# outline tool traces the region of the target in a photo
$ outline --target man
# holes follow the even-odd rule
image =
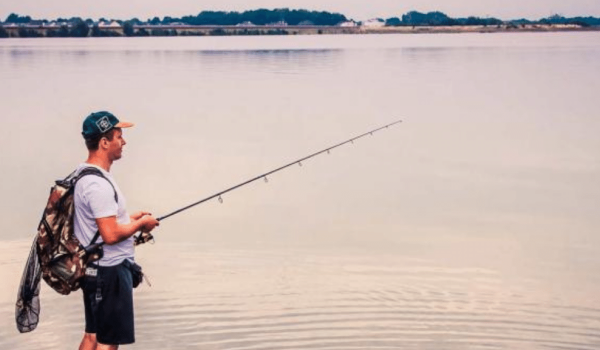
[[[133,123],[121,122],[110,112],[97,112],[91,114],[84,120],[82,133],[89,153],[86,162],[79,165],[78,171],[91,167],[99,169],[104,176],[88,175],[81,178],[76,184],[74,194],[75,211],[74,218],[74,233],[83,246],[89,245],[96,233],[100,232],[97,242],[105,242],[103,257],[86,269],[86,277],[82,288],[84,296],[85,320],[85,333],[79,350],[99,350],[118,349],[119,344],[129,344],[135,342],[133,313],[132,280],[131,266],[134,261],[134,234],[140,231],[151,232],[159,223],[150,213],[143,211],[128,215],[125,198],[110,173],[112,163],[122,157],[123,147],[126,143],[123,137],[122,128],[132,127]]]

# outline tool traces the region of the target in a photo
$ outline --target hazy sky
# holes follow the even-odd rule
[[[528,18],[537,19],[555,14],[567,16],[589,15],[600,17],[600,0],[403,0],[328,0],[324,1],[306,0],[206,0],[202,1],[194,0],[151,1],[145,0],[112,0],[92,1],[86,0],[80,1],[54,0],[50,2],[38,0],[1,0],[0,5],[0,17],[3,21],[12,12],[29,15],[35,18],[51,18],[76,16],[96,18],[103,17],[121,19],[136,17],[143,19],[155,16],[171,16],[194,15],[203,10],[216,10],[239,11],[260,8],[278,8],[282,7],[339,12],[357,20],[362,20],[374,17],[387,17],[399,16],[411,10],[415,10],[423,12],[439,10],[453,17],[459,17],[471,15],[480,16],[492,16],[504,19]]]

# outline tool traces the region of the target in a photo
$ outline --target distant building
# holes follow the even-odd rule
[[[355,22],[351,20],[352,21],[349,21],[343,22],[338,25],[341,27],[355,27],[359,25]]]
[[[314,26],[314,23],[312,21],[308,20],[304,20],[297,24],[300,26]]]
[[[551,26],[555,28],[566,29],[574,29],[579,28],[582,26],[578,24],[554,24]]]
[[[287,26],[289,25],[284,21],[279,21],[277,22],[272,23],[266,25],[268,26],[272,26],[276,27]]]
[[[117,21],[113,21],[109,22],[102,21],[98,23],[98,27],[101,28],[120,28],[121,26]]]
[[[377,18],[373,19],[371,19],[366,21],[362,23],[362,26],[372,28],[377,28],[384,27],[385,25],[385,21],[381,19]]]
[[[238,27],[252,27],[256,26],[256,25],[249,21],[244,21],[246,22],[242,22],[236,25]]]
[[[44,27],[51,28],[59,28],[68,24],[64,22],[59,22],[61,23],[54,21],[44,24]]]

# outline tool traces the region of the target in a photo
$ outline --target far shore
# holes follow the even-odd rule
[[[126,35],[122,26],[102,27],[102,35],[92,35],[91,30],[88,36],[191,36],[219,36],[242,35],[307,35],[330,34],[409,34],[440,33],[490,33],[535,32],[564,32],[587,31],[600,31],[600,26],[584,26],[572,24],[526,24],[522,25],[504,24],[503,25],[441,26],[393,26],[377,27],[357,26],[353,27],[333,26],[205,26],[179,25],[145,25],[133,26],[133,31]],[[44,26],[3,26],[9,38],[28,37],[61,37],[59,28]]]
[[[528,24],[526,25],[503,25],[485,26],[481,25],[465,26],[405,26],[392,27],[370,28],[363,29],[365,33],[404,33],[408,34],[419,33],[486,33],[509,32],[554,32],[577,31],[600,31],[600,26],[590,26],[586,27],[578,25],[569,24],[565,25],[547,24]]]

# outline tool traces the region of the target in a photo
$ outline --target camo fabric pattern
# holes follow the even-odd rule
[[[57,292],[65,295],[80,288],[80,282],[84,274],[87,263],[98,260],[102,254],[101,249],[94,253],[88,255],[74,234],[73,218],[74,214],[74,186],[77,179],[71,174],[67,179],[56,181],[56,185],[52,187],[48,201],[38,228],[37,243],[37,250],[40,261],[43,279]]]

